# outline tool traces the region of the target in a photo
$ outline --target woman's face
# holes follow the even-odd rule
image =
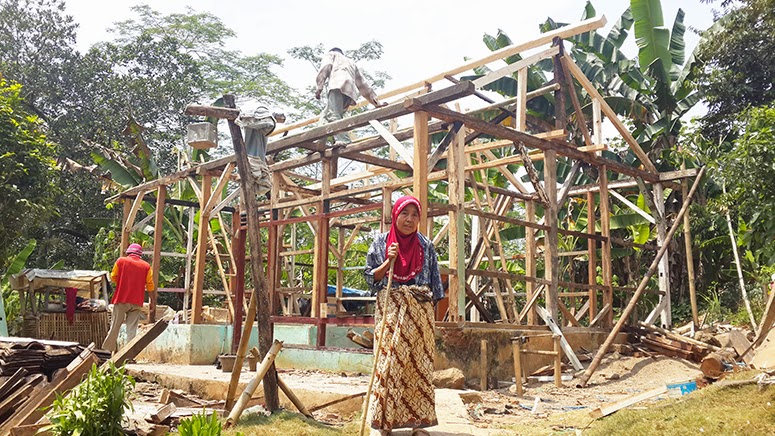
[[[408,235],[417,231],[420,217],[418,208],[413,204],[409,204],[397,215],[396,224],[397,230],[404,235]]]

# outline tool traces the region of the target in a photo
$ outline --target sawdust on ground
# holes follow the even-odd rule
[[[570,381],[563,381],[563,388],[556,388],[553,381],[540,383],[531,381],[527,384],[523,398],[517,398],[513,389],[513,383],[502,383],[500,389],[480,393],[483,401],[468,404],[469,415],[477,427],[508,427],[519,424],[537,427],[545,425],[558,430],[558,422],[563,422],[563,416],[567,416],[569,421],[559,426],[564,430],[584,427],[593,419],[588,417],[587,413],[604,404],[618,401],[638,393],[671,383],[693,380],[702,375],[699,365],[685,360],[662,356],[646,357],[625,357],[615,353],[605,356],[600,366],[585,388],[576,388],[577,377]],[[648,401],[644,401],[640,406],[656,401],[667,396],[662,396]]]

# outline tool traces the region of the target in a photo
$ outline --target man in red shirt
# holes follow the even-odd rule
[[[117,348],[117,339],[121,324],[126,320],[126,329],[127,341],[131,341],[136,335],[138,323],[142,314],[141,310],[144,302],[145,290],[152,292],[155,288],[152,278],[152,273],[150,265],[141,259],[142,253],[142,248],[138,243],[133,243],[126,249],[126,256],[119,258],[116,262],[111,273],[111,279],[116,285],[112,301],[113,306],[111,326],[110,330],[102,345],[103,350],[115,352]]]

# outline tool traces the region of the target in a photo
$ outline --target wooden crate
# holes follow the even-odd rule
[[[108,312],[75,312],[73,325],[69,323],[65,313],[48,313],[44,312],[33,315],[26,315],[23,324],[23,336],[31,338],[77,342],[83,345],[87,345],[93,342],[99,348],[107,335],[110,321]]]

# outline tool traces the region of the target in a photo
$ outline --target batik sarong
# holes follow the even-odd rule
[[[375,316],[375,326],[379,327],[382,317],[387,318],[380,350],[374,350],[377,364],[369,411],[370,426],[375,429],[390,430],[397,428],[419,428],[437,425],[435,406],[434,389],[432,383],[434,347],[433,305],[430,290],[425,286],[403,286],[390,290],[388,305],[384,308],[384,290],[380,291],[377,300],[377,310]],[[375,344],[379,342],[379,337],[375,337]]]

